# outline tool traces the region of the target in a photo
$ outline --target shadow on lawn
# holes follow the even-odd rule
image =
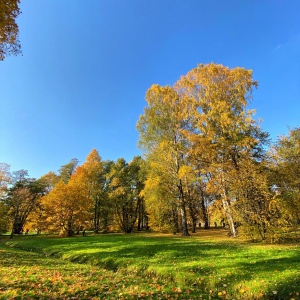
[[[135,272],[137,276],[147,278],[151,281],[152,277],[173,281],[174,286],[181,284],[192,291],[192,295],[213,289],[212,299],[220,299],[216,292],[227,290],[229,294],[235,293],[235,299],[256,299],[260,297],[266,299],[299,299],[300,285],[300,250],[294,248],[292,252],[285,248],[261,252],[252,252],[247,250],[249,245],[232,242],[203,241],[193,238],[183,238],[174,236],[160,237],[148,235],[105,235],[107,236],[44,239],[40,238],[23,238],[6,244],[11,246],[13,252],[15,247],[29,251],[37,252],[47,256],[52,256],[62,258],[68,261],[101,267],[114,272],[119,271],[126,273]],[[251,294],[247,287],[253,280],[257,281],[255,294]],[[20,260],[19,264],[24,265],[32,263],[32,259],[38,259],[34,256]],[[53,260],[47,261],[45,257],[39,262],[48,266]],[[280,281],[273,280],[283,271],[285,276],[278,276]],[[299,272],[294,272],[298,265]]]
[[[245,257],[245,260],[236,264],[236,269],[241,271],[236,273],[230,272],[223,277],[216,281],[215,287],[219,290],[224,290],[224,282],[231,283],[236,283],[235,287],[233,291],[236,295],[240,294],[241,299],[253,299],[253,295],[248,288],[248,285],[253,285],[252,280],[256,281],[257,298],[270,299],[300,299],[300,251],[289,257],[273,258],[262,257],[258,258],[256,257],[254,262],[253,257],[249,256]],[[297,272],[293,271],[293,268],[298,270]]]

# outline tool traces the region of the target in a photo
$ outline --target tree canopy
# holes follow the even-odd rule
[[[21,45],[19,39],[19,29],[16,20],[18,16],[21,12],[19,6],[21,0],[2,0],[0,3],[0,60],[4,60],[8,55],[17,55],[21,53]]]

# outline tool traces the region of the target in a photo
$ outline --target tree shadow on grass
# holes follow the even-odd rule
[[[235,264],[235,269],[222,275],[216,276],[215,288],[219,291],[228,289],[229,286],[232,294],[241,296],[236,299],[256,299],[260,298],[267,299],[300,299],[300,250],[292,255],[279,258],[257,257],[246,256],[243,261]],[[218,273],[215,269],[213,273]]]
[[[219,299],[226,295],[234,295],[236,299],[258,299],[259,297],[267,299],[299,299],[297,287],[300,287],[300,250],[283,247],[260,251],[249,250],[252,245],[211,241],[207,242],[192,238],[162,237],[139,235],[107,235],[107,236],[58,239],[44,239],[20,240],[7,245],[13,246],[12,251],[18,251],[15,247],[50,255],[54,258],[62,258],[67,261],[79,263],[83,265],[98,267],[115,272],[116,276],[121,273],[124,278],[136,278],[140,282],[150,283],[154,280],[167,283],[170,289],[172,285],[176,288],[167,292],[177,298],[188,297],[202,293],[208,297]],[[46,267],[52,259],[39,262],[33,255],[19,261],[19,265],[29,265],[35,258],[36,263]],[[178,286],[184,286],[189,292],[188,296],[178,293]],[[151,294],[163,299],[163,294],[151,290]],[[218,295],[218,293],[226,291],[226,294]],[[112,291],[110,295],[115,295]],[[132,294],[128,293],[128,298]]]

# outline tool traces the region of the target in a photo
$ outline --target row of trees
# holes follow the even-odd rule
[[[61,167],[57,174],[50,172],[37,180],[30,178],[25,170],[10,173],[8,165],[1,163],[0,170],[1,193],[0,210],[0,221],[2,232],[10,226],[12,234],[21,232],[26,224],[37,230],[60,232],[69,235],[80,229],[92,229],[96,232],[106,232],[117,225],[123,232],[130,233],[135,225],[138,230],[148,227],[148,217],[151,227],[189,235],[190,228],[195,233],[196,225],[201,221],[207,229],[212,221],[223,222],[228,228],[231,235],[236,237],[237,231],[253,238],[267,239],[296,228],[300,222],[300,186],[299,182],[300,158],[300,128],[293,129],[287,136],[281,137],[273,146],[268,140],[268,134],[263,132],[253,117],[254,111],[248,109],[248,105],[257,82],[253,81],[251,71],[240,68],[229,69],[221,65],[209,64],[199,66],[180,78],[173,87],[154,85],[146,92],[147,106],[136,124],[140,134],[140,146],[144,153],[144,159],[135,156],[128,164],[123,158],[116,161],[103,161],[95,148],[80,167],[76,159]]]
[[[37,180],[28,177],[27,171],[9,172],[9,166],[1,163],[1,191],[0,214],[2,231],[6,231],[10,224],[12,234],[19,234],[29,227],[33,228],[37,231],[57,232],[70,236],[76,231],[86,229],[92,229],[96,232],[107,232],[110,226],[118,224],[122,231],[130,233],[137,220],[139,230],[148,225],[144,201],[140,194],[143,187],[144,178],[143,167],[144,161],[137,155],[129,164],[123,159],[119,159],[115,162],[111,161],[103,161],[96,149],[93,149],[83,164],[79,167],[77,159],[73,159],[67,164],[61,167],[57,174],[50,172]]]

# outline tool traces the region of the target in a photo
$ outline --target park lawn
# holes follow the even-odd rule
[[[197,234],[187,237],[149,233],[93,235],[64,238],[41,236],[17,236],[10,240],[4,236],[0,242],[0,299],[136,299],[140,298],[169,299],[300,299],[300,249],[297,244],[276,245],[246,243],[238,239],[228,238],[222,229],[212,229],[208,230],[200,230]]]

